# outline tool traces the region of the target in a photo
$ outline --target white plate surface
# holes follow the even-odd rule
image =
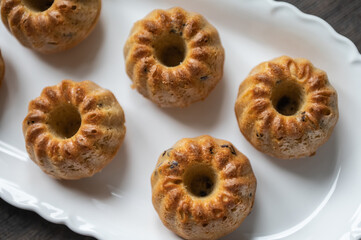
[[[151,204],[150,176],[159,155],[181,138],[207,134],[233,142],[236,147],[249,157],[258,180],[258,188],[253,212],[235,232],[224,239],[361,239],[361,93],[361,56],[354,45],[347,39],[339,35],[321,19],[304,14],[290,5],[266,0],[223,1],[189,0],[180,1],[150,0],[136,1],[104,0],[100,22],[88,39],[74,49],[60,54],[44,56],[23,47],[8,33],[4,26],[0,26],[0,46],[7,65],[5,80],[0,90],[0,196],[9,203],[21,208],[33,210],[49,221],[65,224],[78,233],[91,235],[101,239],[178,239],[162,225]],[[330,140],[311,158],[287,161],[271,158],[255,150],[239,132],[233,109],[238,87],[254,65],[284,54],[294,57],[308,58],[318,67],[326,71],[332,84],[338,90],[340,115],[339,121]],[[91,80],[113,91],[124,109],[126,116],[127,135],[124,143],[113,162],[100,173],[89,179],[63,182],[54,180],[46,175],[26,156],[21,127],[30,100],[38,96],[45,86],[54,85],[66,78],[77,80]],[[125,72],[122,49],[133,23],[155,8],[168,8],[177,5],[203,14],[219,31],[226,53],[225,71],[224,78],[206,100],[195,104],[185,109],[160,109],[130,88],[130,81]]]

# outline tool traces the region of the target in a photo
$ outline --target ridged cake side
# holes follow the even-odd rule
[[[217,30],[200,14],[190,13],[178,7],[167,10],[154,10],[143,19],[135,23],[132,29],[124,48],[124,52],[127,73],[133,82],[133,87],[137,89],[142,95],[156,103],[162,107],[184,107],[196,101],[203,100],[216,85],[223,76],[224,52]],[[177,35],[181,37],[185,43],[186,50],[184,59],[179,65],[171,67],[166,66],[157,59],[154,47],[159,39],[166,34]]]
[[[24,5],[21,0],[3,0],[1,3],[1,17],[4,24],[15,37],[25,46],[43,53],[50,53],[59,52],[74,47],[88,36],[95,26],[99,18],[101,7],[101,0],[55,0],[49,9],[41,12],[34,11]]]
[[[115,97],[110,91],[102,88],[90,81],[79,82],[79,83],[68,80],[64,80],[58,85],[46,88],[42,91],[41,96],[30,102],[28,114],[23,122],[23,132],[25,137],[26,147],[30,157],[43,171],[56,178],[65,179],[76,179],[91,176],[100,170],[111,161],[117,152],[124,138],[126,130],[124,125],[125,119],[123,111]],[[50,116],[52,111],[65,104],[69,104],[77,109],[81,117],[81,124],[77,132],[72,136],[68,138],[61,137],[56,134],[50,123]]]
[[[229,233],[236,229],[250,212],[253,206],[256,188],[256,179],[253,173],[249,160],[233,146],[230,142],[222,140],[215,139],[209,136],[202,136],[192,139],[183,139],[179,141],[171,148],[163,152],[159,158],[156,168],[153,173],[151,178],[153,197],[153,204],[165,226],[180,236],[186,239],[216,239]],[[189,187],[186,183],[186,176],[188,170],[197,165],[211,167],[215,172],[214,189],[209,195],[201,197],[195,195],[191,193]]]
[[[241,83],[235,106],[235,111],[240,130],[250,143],[259,150],[272,156],[283,159],[307,157],[315,154],[317,148],[326,142],[330,136],[338,119],[337,93],[331,85],[325,72],[316,68],[307,59],[293,59],[286,56],[282,56],[271,61],[262,63],[254,68],[246,79]],[[282,84],[284,82],[291,82],[299,85],[305,96],[301,99],[299,111],[289,116],[282,115],[276,110],[272,103],[272,93],[278,84]]]

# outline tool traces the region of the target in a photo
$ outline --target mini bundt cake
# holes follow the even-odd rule
[[[238,96],[235,105],[235,111],[239,127],[246,139],[256,148],[260,151],[277,158],[285,159],[300,158],[314,155],[317,149],[328,140],[338,119],[338,111],[337,94],[334,88],[330,84],[327,76],[325,72],[314,67],[308,60],[300,58],[294,59],[286,56],[282,56],[271,61],[265,62],[260,64],[254,68],[246,79],[242,83],[239,88]]]
[[[209,136],[202,136],[195,138],[181,139],[171,148],[161,154],[151,178],[153,205],[164,225],[178,235],[186,239],[217,239],[235,230],[251,212],[254,201],[257,182],[249,160],[228,141],[216,139]]]
[[[166,10],[154,10],[143,19],[135,23],[132,29],[124,48],[124,52],[126,65],[126,72],[133,82],[132,86],[138,90],[142,95],[162,107],[185,107],[194,102],[205,99],[223,76],[224,52],[217,30],[201,15],[187,12],[181,8],[177,7]]]
[[[90,81],[76,82],[69,80],[64,80],[58,85],[46,88],[42,91],[41,96],[30,102],[28,114],[23,122],[23,132],[25,137],[26,147],[30,157],[44,172],[58,179],[78,179],[91,176],[101,170],[113,159],[119,148],[124,138],[126,130],[124,125],[125,119],[123,111],[115,97],[110,91],[102,88]]]
[[[5,71],[5,65],[2,57],[1,50],[0,52],[0,87],[1,85],[4,77]]]
[[[1,13],[2,21],[12,34],[25,46],[43,53],[53,53],[62,51],[73,47],[85,39],[93,29],[98,21],[101,9],[101,0],[36,0],[2,0],[1,2]]]

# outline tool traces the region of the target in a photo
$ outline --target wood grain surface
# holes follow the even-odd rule
[[[28,211],[18,209],[8,204],[0,198],[0,239],[8,240],[43,239],[61,240],[69,239],[76,240],[95,239],[90,237],[82,236],[73,232],[65,226],[56,224],[50,223],[43,219],[35,213]],[[355,43],[359,51],[361,50],[361,0],[290,0],[285,1],[297,6],[301,11],[321,17],[329,23],[336,31],[345,36]]]

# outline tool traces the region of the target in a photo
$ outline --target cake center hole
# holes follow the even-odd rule
[[[272,92],[271,100],[274,108],[281,114],[286,116],[290,116],[296,114],[300,109],[303,104],[304,100],[304,90],[297,82],[285,80],[278,80]]]
[[[180,33],[174,32],[176,31],[171,31],[170,33],[162,36],[157,39],[155,45],[154,44],[155,54],[156,58],[164,65],[168,67],[172,67],[177,66],[181,64],[185,58],[186,50],[186,45],[184,40],[181,36]]]
[[[204,165],[196,165],[191,167],[185,172],[184,177],[184,183],[186,188],[189,193],[197,197],[205,197],[209,195],[213,192],[214,187],[216,183],[216,176],[215,172],[211,167]]]
[[[70,104],[65,104],[58,107],[51,111],[49,116],[48,123],[49,126],[51,131],[57,136],[64,139],[69,138],[70,138],[76,134],[80,127],[81,123],[81,117],[79,112],[77,108],[74,106]]]
[[[54,1],[55,0],[22,0],[23,4],[28,8],[33,11],[40,12],[46,11],[48,9],[53,5]]]

